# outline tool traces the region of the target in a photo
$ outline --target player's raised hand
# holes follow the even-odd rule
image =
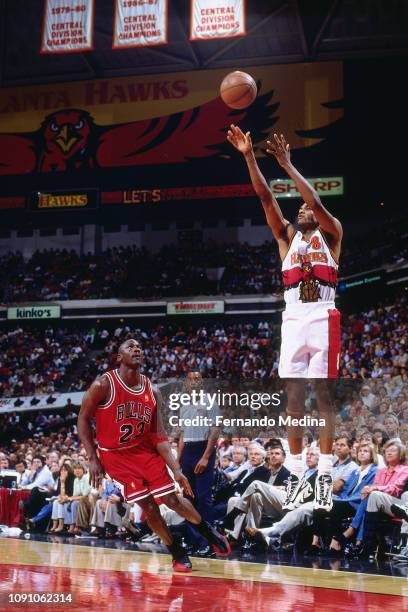
[[[241,129],[237,126],[231,124],[230,129],[227,133],[227,140],[239,151],[244,155],[250,153],[252,149],[252,143],[250,133],[249,131],[244,134]]]
[[[280,137],[275,133],[273,136],[273,140],[267,140],[267,147],[266,152],[267,154],[275,157],[279,164],[283,167],[287,166],[290,162],[290,147],[288,143],[287,144],[283,133]]]
[[[188,497],[194,498],[194,494],[192,490],[189,482],[187,478],[182,472],[181,470],[176,470],[178,471],[173,472],[174,479],[179,485],[184,492]]]

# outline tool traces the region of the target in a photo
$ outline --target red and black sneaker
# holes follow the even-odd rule
[[[172,562],[173,571],[177,572],[188,573],[192,572],[192,565],[190,560],[188,556],[184,555],[177,558],[174,558]]]
[[[214,552],[220,557],[224,557],[228,556],[231,552],[231,547],[229,542],[227,538],[219,533],[215,528],[211,527],[209,531],[210,532],[205,535]]]

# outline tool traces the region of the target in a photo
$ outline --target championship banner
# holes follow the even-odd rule
[[[224,301],[211,301],[206,302],[167,302],[167,314],[171,315],[210,314],[215,314],[224,313]]]
[[[42,37],[41,54],[80,52],[92,50],[93,46],[93,30],[94,8],[94,0],[45,0]]]
[[[190,40],[203,40],[232,37],[245,35],[245,0],[191,0],[191,9]]]
[[[118,49],[141,46],[149,46],[163,44],[167,43],[168,17],[168,0],[115,0],[115,16],[113,36],[113,49]]]
[[[318,195],[327,196],[340,196],[344,194],[344,186],[343,177],[325,177],[323,178],[307,178],[307,180],[313,187],[317,191]],[[300,194],[297,190],[293,181],[289,179],[277,179],[270,181],[270,187],[273,194],[276,198],[301,198]]]

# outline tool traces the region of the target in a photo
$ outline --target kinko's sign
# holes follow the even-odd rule
[[[56,306],[32,305],[34,306],[12,307],[7,309],[7,318],[12,320],[21,319],[40,319],[61,318],[61,306]]]
[[[319,195],[326,196],[339,196],[344,194],[344,188],[343,177],[324,177],[320,178],[307,178],[308,182],[312,185]],[[295,186],[294,182],[289,179],[277,179],[270,181],[270,187],[274,196],[277,198],[299,198],[301,197]]]
[[[194,314],[216,314],[224,312],[224,301],[209,301],[205,302],[167,302],[167,315]]]

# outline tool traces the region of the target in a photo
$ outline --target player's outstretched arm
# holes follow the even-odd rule
[[[342,228],[341,224],[323,205],[317,192],[294,166],[291,161],[290,148],[289,143],[286,142],[285,137],[281,134],[280,138],[275,133],[272,141],[268,139],[266,153],[276,158],[279,164],[287,173],[294,182],[298,191],[306,204],[312,209],[317,220],[321,228],[325,233],[330,234],[336,242],[340,242],[342,237]]]
[[[93,432],[91,425],[91,421],[99,404],[104,402],[108,397],[110,390],[109,383],[104,378],[96,379],[85,393],[82,402],[77,422],[78,434],[89,458],[90,485],[96,488],[98,487],[104,475],[102,466],[97,456]]]
[[[292,228],[291,224],[284,218],[281,210],[257,164],[251,140],[250,132],[244,134],[238,126],[231,125],[227,135],[228,140],[245,158],[253,187],[263,206],[268,224],[271,229],[274,236],[277,240],[287,240],[291,238],[291,235],[288,236],[288,229]]]

